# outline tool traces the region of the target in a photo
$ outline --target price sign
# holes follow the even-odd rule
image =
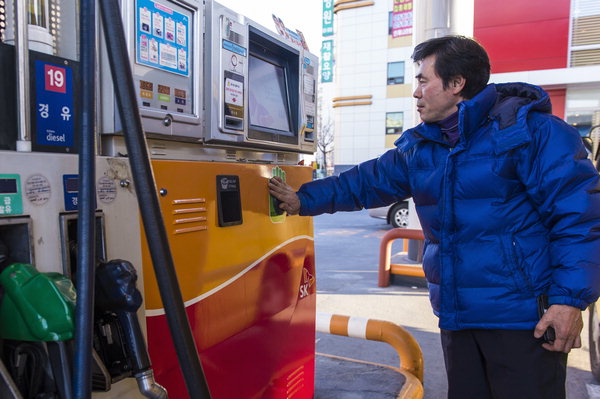
[[[62,148],[68,151],[75,145],[75,137],[73,71],[71,67],[59,65],[41,60],[35,60],[35,108],[36,112],[35,119],[35,145],[48,146],[58,149]]]

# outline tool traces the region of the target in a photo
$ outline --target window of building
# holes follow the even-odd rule
[[[388,63],[387,74],[387,85],[404,84],[404,62],[402,61],[400,62],[394,62]]]
[[[591,127],[600,121],[600,91],[597,89],[586,89],[568,89],[566,95],[566,109],[565,118],[568,123],[577,129],[582,136],[587,136],[590,132]]]
[[[386,114],[386,134],[398,134],[402,133],[403,129],[403,112],[391,112]]]
[[[572,20],[571,25],[571,48],[570,61],[571,67],[600,64],[600,2],[597,0],[575,0],[571,2],[572,6],[571,11]]]

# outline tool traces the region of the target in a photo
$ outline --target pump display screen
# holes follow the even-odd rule
[[[13,194],[17,193],[17,183],[16,179],[0,179],[0,194]]]
[[[79,191],[79,179],[77,178],[69,178],[65,180],[65,187],[66,191],[70,193],[77,192]]]
[[[299,75],[300,55],[297,50],[271,37],[266,33],[249,26],[248,86],[248,138],[283,144],[297,145],[299,132],[300,86]]]
[[[249,110],[250,124],[275,130],[291,135],[287,89],[285,81],[285,73],[284,68],[251,55],[249,59]]]

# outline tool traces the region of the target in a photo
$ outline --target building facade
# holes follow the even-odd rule
[[[582,135],[586,135],[592,126],[600,124],[600,2],[596,0],[505,0],[500,4],[492,0],[477,0],[474,9],[474,37],[485,46],[492,62],[492,81],[498,83],[516,81],[523,81],[542,86],[549,94],[552,101],[554,114],[564,119],[578,129]]]
[[[358,163],[380,155],[399,137],[405,126],[415,125],[414,107],[411,95],[412,87],[413,66],[410,60],[413,42],[412,33],[392,38],[391,19],[393,1],[337,1],[334,8],[335,34],[333,82],[324,84],[333,86],[329,89],[332,118],[335,136],[334,161],[336,173],[346,169]],[[323,108],[323,115],[327,114],[327,110]],[[325,108],[328,99],[324,97]]]
[[[462,34],[476,38],[489,52],[492,68],[491,83],[523,81],[542,86],[551,96],[554,114],[577,127],[582,135],[587,134],[591,127],[600,123],[600,2],[596,0],[505,0],[501,2],[493,0],[338,0],[333,3],[334,23],[333,47],[332,82],[323,84],[322,115],[331,115],[335,137],[334,154],[335,173],[340,172],[356,164],[380,155],[391,147],[402,131],[419,123],[412,96],[414,77],[414,66],[410,58],[414,45],[429,38],[452,34]],[[399,7],[410,8],[410,15],[402,14],[400,34],[396,36],[397,22],[396,16]]]

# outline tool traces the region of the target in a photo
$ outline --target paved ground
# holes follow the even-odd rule
[[[421,346],[423,352],[425,368],[425,399],[440,399],[445,397],[447,388],[436,318],[432,313],[429,305],[427,290],[419,279],[405,280],[386,288],[377,288],[377,268],[380,238],[391,228],[381,220],[369,217],[366,211],[351,213],[340,213],[333,215],[324,215],[314,218],[317,274],[317,311],[391,321],[404,327],[414,336]],[[387,344],[318,333],[316,347],[319,352],[397,366],[399,361],[395,351]],[[586,323],[584,330],[584,347],[571,352],[568,371],[567,399],[588,399],[586,384],[593,384],[590,370]],[[400,241],[393,248],[392,253],[399,253],[402,248]],[[334,370],[330,378],[335,378]],[[584,317],[587,324],[587,311]]]

